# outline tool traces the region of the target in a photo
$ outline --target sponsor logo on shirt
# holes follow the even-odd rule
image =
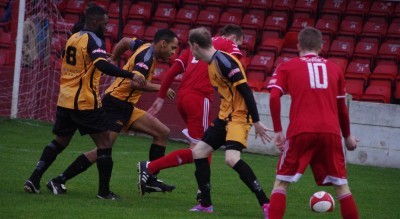
[[[140,62],[136,63],[136,66],[138,66],[146,70],[150,69],[149,68],[144,62]]]
[[[103,49],[99,48],[94,50],[93,49],[92,54],[98,53],[101,53],[106,54],[106,51]]]
[[[235,74],[240,72],[240,69],[238,68],[234,68],[236,69],[233,69],[229,72],[228,77],[230,78],[234,76]]]

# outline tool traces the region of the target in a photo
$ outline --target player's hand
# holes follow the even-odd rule
[[[275,135],[274,142],[278,150],[283,151],[285,142],[286,142],[286,139],[282,131],[278,132],[276,132]]]
[[[147,113],[152,116],[154,116],[160,111],[163,106],[164,102],[164,99],[163,99],[159,97],[158,96],[154,102],[153,102],[152,106],[148,109]]]
[[[345,139],[345,145],[347,149],[347,150],[352,151],[356,149],[357,147],[357,143],[359,142],[359,138],[358,140],[355,136],[351,135],[346,138]]]
[[[166,95],[170,100],[171,98],[171,100],[175,98],[176,94],[174,90],[170,88],[169,88]]]
[[[132,77],[132,81],[137,83],[139,87],[140,86],[146,86],[147,81],[143,75],[138,74],[134,74],[133,79]]]
[[[258,136],[260,136],[261,140],[263,143],[264,145],[266,142],[270,142],[272,139],[272,137],[267,134],[267,131],[272,131],[272,130],[267,128],[261,121],[259,121],[253,124],[255,129],[255,138],[257,139]]]

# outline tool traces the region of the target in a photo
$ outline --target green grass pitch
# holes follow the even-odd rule
[[[121,135],[114,146],[113,153],[114,167],[111,182],[111,189],[122,197],[120,201],[97,200],[96,195],[98,182],[97,169],[95,164],[87,171],[67,183],[68,192],[64,195],[55,196],[46,189],[45,184],[48,180],[62,172],[78,155],[94,146],[88,136],[81,137],[77,134],[69,146],[57,159],[44,175],[41,184],[41,195],[26,194],[23,190],[23,183],[30,175],[44,147],[54,137],[51,133],[52,125],[35,121],[0,119],[0,160],[1,164],[0,179],[0,218],[145,218],[244,218],[262,218],[262,212],[254,196],[240,180],[236,173],[224,163],[223,151],[214,152],[211,170],[212,195],[214,207],[214,214],[189,212],[188,209],[195,205],[196,185],[193,164],[165,170],[159,174],[159,178],[170,184],[174,184],[178,187],[171,193],[155,193],[139,196],[137,188],[137,174],[136,165],[138,161],[148,159],[148,150],[151,142],[149,138],[135,136]],[[400,218],[400,169],[370,167],[355,165],[348,165],[349,182],[360,212],[360,218],[369,219],[386,219]],[[333,194],[333,189],[329,187],[317,187],[314,182],[309,169],[299,182],[292,185],[289,189],[285,218],[340,218],[340,210],[336,199],[336,206],[333,213],[318,214],[311,212],[308,205],[309,198],[315,191],[324,190]],[[253,169],[267,194],[269,195],[274,178],[274,172],[277,161],[277,157],[244,153],[242,157]],[[186,147],[186,144],[170,141],[166,152]]]

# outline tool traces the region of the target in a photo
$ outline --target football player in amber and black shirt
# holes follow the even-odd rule
[[[29,193],[40,193],[40,181],[44,173],[57,157],[69,144],[76,130],[79,130],[81,135],[89,134],[96,145],[98,158],[97,163],[99,174],[99,183],[98,198],[115,200],[119,197],[110,191],[109,186],[113,163],[111,155],[112,149],[112,142],[110,137],[109,126],[104,116],[104,113],[99,96],[98,89],[101,73],[107,74],[113,76],[127,78],[130,82],[131,86],[142,86],[146,85],[146,80],[142,74],[138,74],[123,70],[106,61],[107,58],[104,41],[98,37],[103,35],[108,19],[106,12],[102,7],[94,6],[87,9],[85,15],[85,24],[84,29],[72,35],[67,41],[61,69],[60,90],[57,105],[56,121],[53,128],[53,132],[56,136],[44,149],[42,154],[32,174],[24,185],[25,191]]]
[[[264,207],[269,201],[250,166],[240,158],[241,151],[247,147],[247,139],[251,126],[254,125],[256,136],[259,136],[263,142],[272,140],[267,133],[268,129],[264,125],[259,119],[258,110],[251,90],[248,86],[244,70],[239,60],[232,55],[222,51],[216,50],[213,46],[210,33],[206,28],[198,28],[189,31],[189,45],[194,57],[208,63],[208,72],[211,84],[216,87],[218,92],[221,96],[221,103],[218,116],[205,132],[201,140],[194,147],[192,151],[196,169],[195,174],[199,189],[201,190],[202,196],[200,203],[189,211],[213,212],[210,190],[210,166],[207,158],[211,152],[226,144],[225,159],[226,163],[238,173],[240,178],[256,196],[260,205]]]
[[[113,60],[117,59],[125,50],[129,49],[135,51],[123,68],[136,74],[142,74],[148,81],[145,87],[132,87],[128,79],[120,77],[113,82],[106,91],[103,100],[103,107],[105,111],[106,118],[110,125],[112,143],[114,142],[120,132],[128,130],[147,134],[153,137],[153,141],[150,147],[149,156],[149,160],[154,160],[164,156],[170,130],[160,121],[154,117],[146,116],[147,112],[136,107],[135,106],[142,94],[142,91],[158,91],[161,85],[150,83],[158,59],[167,60],[174,54],[178,46],[178,40],[176,34],[168,29],[161,29],[156,32],[153,43],[144,43],[136,38],[130,39],[124,38],[118,43],[113,52],[112,57]],[[97,159],[96,148],[92,150],[80,155],[63,173],[49,181],[51,185],[53,194],[59,194],[64,193],[65,187],[65,183],[70,179],[83,172],[93,164]],[[145,191],[147,192],[159,192],[172,191],[175,187],[166,184],[152,176],[145,188],[141,190],[143,195]],[[169,88],[168,95],[171,99],[175,96],[175,92]]]

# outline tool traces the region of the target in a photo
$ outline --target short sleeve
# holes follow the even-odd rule
[[[89,32],[88,33],[88,40],[87,51],[93,63],[94,63],[101,59],[107,59],[107,54],[105,44],[103,40],[102,40],[93,33]]]
[[[150,46],[149,49],[144,50],[139,53],[135,58],[134,62],[133,73],[137,72],[142,74],[146,78],[148,78],[150,72],[149,72],[154,60],[153,59],[152,50]]]

